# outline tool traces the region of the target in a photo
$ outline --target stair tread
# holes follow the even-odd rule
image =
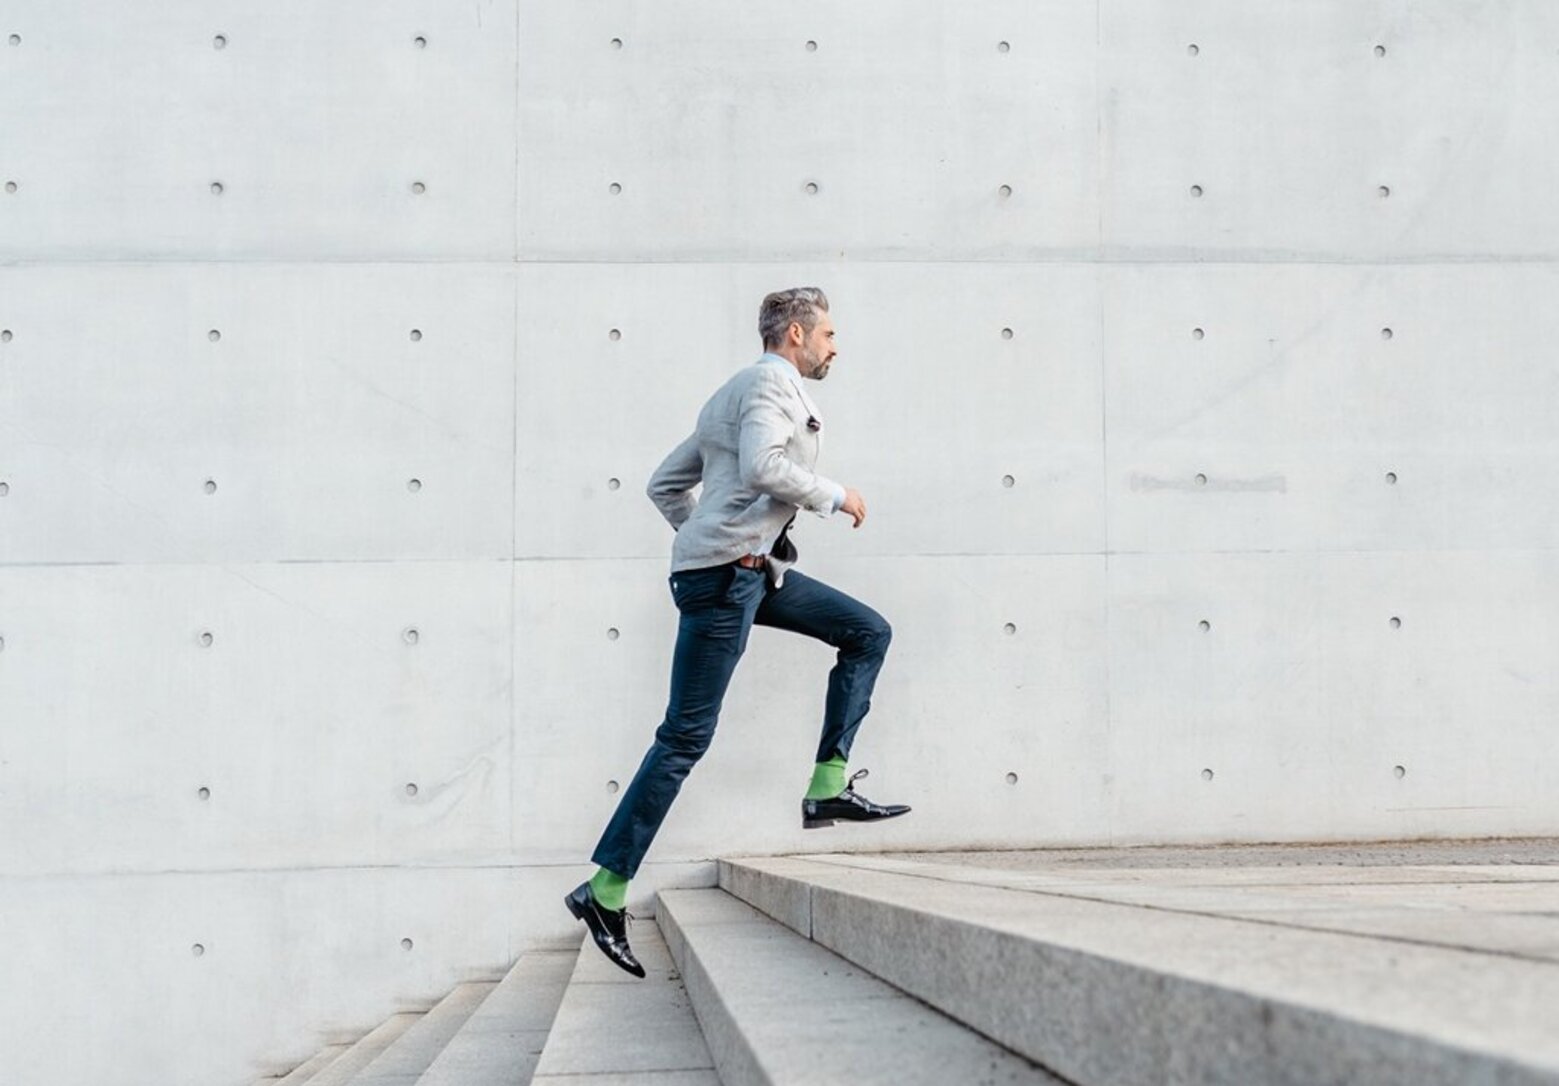
[[[609,962],[586,934],[535,1072],[532,1086],[562,1086],[564,1080],[577,1086],[611,1086],[615,1083],[642,1082],[650,1086],[720,1086],[713,1062],[679,976],[656,923],[642,919],[631,924],[628,937],[646,973],[644,980],[633,977]]]
[[[906,1084],[1060,1083],[1052,1075],[719,890],[668,890],[659,894],[661,925],[681,966],[720,1075],[728,1083],[828,1080]]]
[[[268,1080],[272,1086],[302,1086],[312,1080],[353,1046],[347,1044],[327,1045],[286,1075],[273,1080]]]
[[[577,960],[577,950],[559,951],[533,951],[522,955],[498,985],[490,992],[417,1081],[417,1086],[521,1086],[530,1081]]]
[[[422,1013],[403,1012],[392,1015],[360,1039],[314,1077],[308,1086],[347,1086],[359,1070],[367,1066],[392,1043],[422,1017]]]
[[[480,1004],[497,987],[498,981],[476,981],[459,984],[406,1030],[351,1079],[351,1086],[413,1086]]]

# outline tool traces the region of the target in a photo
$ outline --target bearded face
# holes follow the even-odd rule
[[[798,351],[799,371],[807,378],[821,380],[826,377],[836,352],[834,345],[834,326],[828,313],[819,311],[817,322],[811,332],[806,334],[803,342]]]

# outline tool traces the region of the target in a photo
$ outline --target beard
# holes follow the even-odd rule
[[[826,377],[831,365],[831,360],[824,361],[818,353],[802,349],[802,359],[806,366],[806,377],[820,381]]]

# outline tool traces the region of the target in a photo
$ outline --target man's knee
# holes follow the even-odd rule
[[[869,622],[865,623],[856,631],[855,640],[858,651],[880,657],[885,655],[892,639],[892,627],[882,616],[874,614]]]
[[[714,727],[669,717],[660,725],[655,734],[656,742],[668,752],[690,763],[695,762],[706,752],[712,739]]]

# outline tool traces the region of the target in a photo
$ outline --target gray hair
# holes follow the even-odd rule
[[[829,311],[829,303],[823,291],[815,287],[798,287],[768,294],[761,303],[759,317],[759,330],[765,348],[781,345],[791,323],[799,323],[804,333],[810,333],[818,322],[818,313]]]

